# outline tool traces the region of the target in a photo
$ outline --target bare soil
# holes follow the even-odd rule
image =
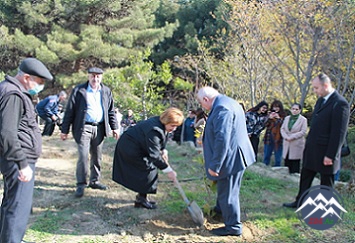
[[[273,232],[264,232],[246,219],[247,215],[242,215],[243,225],[243,235],[239,237],[217,237],[210,234],[208,230],[222,226],[223,222],[207,216],[203,227],[198,227],[194,225],[186,208],[177,214],[169,214],[165,209],[150,210],[138,208],[134,208],[133,204],[135,193],[117,184],[111,180],[112,155],[112,148],[106,148],[104,152],[103,165],[103,175],[102,182],[110,187],[107,191],[103,191],[87,188],[83,197],[78,199],[74,197],[75,188],[75,170],[77,158],[77,146],[72,138],[62,142],[57,133],[51,137],[43,137],[43,153],[37,164],[33,209],[29,224],[30,229],[25,236],[25,240],[40,242],[127,242],[146,242],[150,243],[157,242],[184,242],[188,243],[207,242],[262,242],[264,236]],[[298,176],[282,175],[262,166],[252,166],[253,171],[281,179],[298,181]],[[166,196],[170,190],[176,190],[171,183],[160,183],[158,192],[152,199],[157,200],[158,206],[161,201],[168,200]]]
[[[193,223],[187,209],[183,209],[181,213],[170,215],[164,209],[150,210],[138,208],[134,208],[133,203],[136,194],[113,182],[110,177],[112,156],[105,153],[103,167],[107,170],[103,176],[102,182],[110,187],[107,191],[103,191],[87,188],[83,197],[78,199],[74,197],[75,188],[75,170],[77,158],[77,148],[73,138],[62,142],[56,134],[51,137],[43,137],[43,153],[36,166],[36,177],[33,207],[33,212],[30,218],[29,229],[25,236],[26,241],[46,242],[154,242],[260,242],[264,233],[254,225],[247,222],[243,224],[243,235],[239,237],[217,237],[210,234],[209,230],[224,225],[221,221],[211,218],[206,218],[204,226],[198,227]],[[163,183],[159,186],[159,190],[153,199],[158,202],[165,199],[165,194],[170,190],[176,190],[171,183]],[[42,220],[44,224],[41,228],[37,226]]]

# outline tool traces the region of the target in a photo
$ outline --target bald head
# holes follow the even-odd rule
[[[312,87],[315,94],[319,97],[324,97],[326,96],[334,90],[332,86],[330,78],[325,74],[323,73],[321,73],[315,77],[312,81]]]

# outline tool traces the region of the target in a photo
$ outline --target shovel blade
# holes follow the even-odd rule
[[[204,223],[204,217],[203,213],[201,209],[194,200],[188,206],[188,210],[192,219],[198,226],[202,226]]]

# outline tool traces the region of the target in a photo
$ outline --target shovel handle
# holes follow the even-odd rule
[[[178,180],[176,178],[175,183],[175,184],[178,189],[180,193],[183,198],[183,199],[187,205],[190,205],[190,202],[187,197]]]

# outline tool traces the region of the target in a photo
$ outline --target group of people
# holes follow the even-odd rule
[[[73,89],[67,103],[60,136],[62,140],[66,140],[71,129],[74,139],[77,144],[79,157],[76,168],[76,186],[75,197],[82,197],[86,188],[106,190],[107,186],[100,181],[101,175],[102,148],[105,137],[111,135],[118,140],[114,154],[112,180],[137,193],[133,206],[151,209],[157,208],[157,204],[148,198],[148,194],[156,194],[158,183],[158,170],[164,172],[174,182],[177,175],[170,165],[166,144],[171,133],[184,123],[183,111],[173,107],[167,109],[159,116],[155,116],[131,126],[121,136],[111,90],[101,82],[104,72],[101,68],[93,67],[88,69],[88,81],[78,85]],[[34,58],[26,58],[20,63],[18,72],[15,77],[7,75],[4,81],[0,83],[0,168],[4,178],[4,192],[1,206],[0,225],[0,242],[19,243],[24,236],[31,209],[34,184],[35,164],[41,152],[41,134],[37,123],[31,95],[38,94],[44,87],[46,80],[52,80],[53,76],[42,62]],[[204,119],[201,140],[207,178],[217,182],[217,197],[215,211],[222,214],[225,226],[211,230],[211,233],[220,236],[238,236],[242,234],[242,226],[240,215],[239,193],[243,174],[246,168],[256,161],[255,145],[248,129],[243,108],[233,99],[219,93],[216,89],[207,86],[199,89],[196,99],[203,109],[210,112],[207,120],[205,115],[199,115]],[[298,204],[302,193],[307,190],[317,172],[321,174],[321,184],[332,186],[334,172],[338,167],[339,151],[345,136],[349,115],[349,104],[332,87],[328,76],[320,74],[312,82],[314,92],[320,97],[316,104],[310,131],[307,140],[304,152],[299,194],[294,202],[283,206],[294,207]],[[291,148],[296,136],[289,132],[296,127],[299,117],[296,113],[284,120],[285,128],[280,128]],[[270,128],[270,134],[275,134],[272,123],[279,125],[278,119],[283,119],[282,106],[276,103],[272,106],[276,114],[269,114],[266,123]],[[270,144],[278,143],[277,137],[271,137]],[[290,151],[287,156],[290,161],[295,159]],[[259,108],[267,111],[267,104],[262,104]],[[294,111],[301,109],[298,105],[294,105]],[[200,123],[195,117],[194,124]],[[259,133],[255,129],[254,136]]]
[[[283,157],[286,166],[289,168],[289,173],[300,173],[300,161],[301,161],[305,144],[305,137],[307,130],[307,119],[301,115],[302,108],[300,104],[296,103],[292,104],[291,109],[290,108],[291,114],[287,116],[283,106],[282,102],[278,100],[274,100],[271,105],[271,109],[269,110],[268,105],[265,101],[261,101],[258,105],[248,110],[245,115],[246,119],[249,138],[253,146],[256,159],[258,152],[261,132],[265,129],[265,134],[263,139],[264,145],[263,163],[266,165],[270,164],[272,153],[274,153],[275,162],[274,166],[281,166]]]
[[[202,136],[205,124],[206,124],[207,118],[208,117],[205,111],[201,108],[198,108],[195,110],[190,109],[187,116],[182,125],[177,128],[173,133],[173,140],[177,142],[179,144],[185,143],[189,143],[194,147],[201,148],[202,146]]]

